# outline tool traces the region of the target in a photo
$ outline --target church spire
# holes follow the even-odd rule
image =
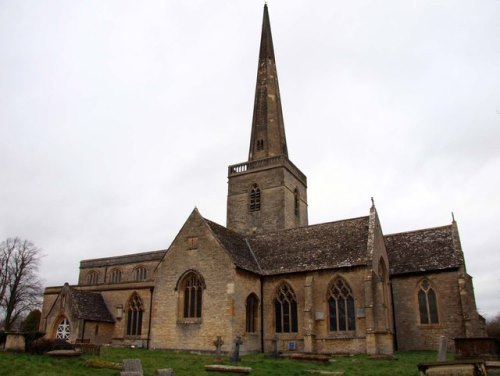
[[[269,17],[268,8],[266,3],[264,10],[261,39],[255,96],[249,156],[249,161],[280,155],[288,156],[278,81],[276,65]]]

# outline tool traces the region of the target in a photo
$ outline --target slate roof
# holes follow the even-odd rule
[[[204,219],[211,229],[214,234],[222,245],[230,254],[236,266],[242,269],[261,274],[261,269],[247,242],[244,236],[230,230],[225,227],[206,219]]]
[[[387,235],[384,237],[389,260],[390,270],[390,275],[396,275],[410,273],[415,273],[429,271],[436,271],[457,268],[463,263],[463,256],[459,250],[455,250],[453,242],[453,232],[452,225],[445,226],[414,231]]]
[[[316,270],[366,265],[367,261],[366,254],[368,238],[368,216],[291,229],[265,234],[254,235],[247,238],[211,221],[205,220],[221,243],[231,255],[237,267],[264,275],[271,275]]]
[[[70,292],[73,312],[77,318],[90,321],[105,322],[116,322],[108,309],[100,292],[84,291],[70,288]]]

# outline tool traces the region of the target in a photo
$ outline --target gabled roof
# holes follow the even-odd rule
[[[264,274],[269,275],[307,271],[367,265],[368,220],[369,216],[357,218],[344,220],[280,231],[272,233],[255,235],[249,238],[249,243],[259,262]]]
[[[452,224],[445,226],[387,235],[384,237],[389,261],[391,275],[435,271],[457,268],[463,263],[463,257],[460,251],[455,249],[454,244]]]
[[[71,299],[73,312],[77,318],[90,321],[105,322],[116,322],[108,309],[101,294],[102,293],[79,290],[70,287],[69,292]]]
[[[235,265],[240,268],[245,270],[259,274],[261,273],[260,267],[248,244],[245,237],[216,223],[204,218],[204,219],[221,244],[231,256]]]
[[[247,238],[209,220],[205,220],[219,241],[232,257],[234,262],[237,267],[259,274],[270,275],[363,265],[367,263],[366,254],[368,235],[368,216],[351,219],[297,228],[270,233],[251,236]]]

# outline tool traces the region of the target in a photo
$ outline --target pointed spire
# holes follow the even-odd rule
[[[266,3],[264,10],[261,39],[255,96],[250,148],[249,153],[249,160],[254,160],[273,156],[282,155],[288,156],[278,81],[274,51],[268,9]]]

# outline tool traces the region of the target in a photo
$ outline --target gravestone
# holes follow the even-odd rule
[[[272,352],[271,356],[274,358],[278,358],[279,357],[278,344],[279,337],[276,334],[272,339]]]
[[[123,361],[123,369],[124,371],[120,373],[120,376],[143,376],[142,364],[140,359],[126,359],[124,360]]]
[[[224,342],[221,337],[222,336],[217,336],[217,338],[213,343],[216,348],[216,361],[220,361],[222,359],[221,354],[221,348],[224,343]]]
[[[230,358],[230,361],[233,363],[240,361],[239,354],[240,349],[240,345],[243,343],[240,336],[237,336],[234,342],[235,346],[234,345],[234,350]]]
[[[442,362],[446,361],[447,349],[447,340],[445,336],[440,336],[438,354],[437,361]]]

